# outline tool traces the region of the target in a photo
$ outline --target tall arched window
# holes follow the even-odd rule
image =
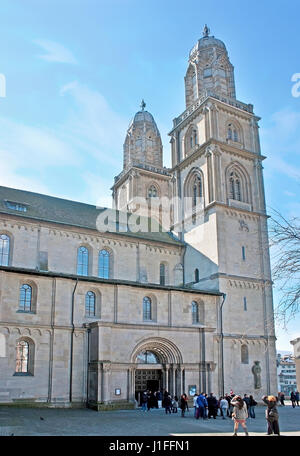
[[[88,291],[85,296],[85,312],[86,316],[93,317],[96,315],[96,300],[95,293],[91,291]]]
[[[110,262],[111,260],[110,256],[110,252],[105,249],[102,249],[99,253],[98,272],[98,276],[101,278],[108,279],[110,276]]]
[[[199,281],[199,270],[200,269],[196,268],[194,273],[195,277],[195,282],[198,283]]]
[[[160,266],[160,285],[165,285],[166,283],[166,268],[165,264],[161,263]]]
[[[16,373],[28,373],[29,361],[29,344],[26,340],[22,340],[17,343],[16,352]]]
[[[248,346],[245,344],[244,343],[241,347],[241,363],[243,364],[247,364],[249,363],[249,359]]]
[[[227,126],[227,139],[236,142],[242,142],[241,136],[241,132],[240,127],[239,127],[233,123],[229,123]]]
[[[77,274],[80,275],[84,276],[88,276],[89,256],[89,252],[87,248],[83,246],[80,246],[78,249],[77,260]]]
[[[229,198],[240,201],[242,201],[241,183],[241,179],[237,172],[236,171],[232,171],[229,176]]]
[[[25,339],[21,339],[17,341],[16,350],[16,362],[15,375],[33,375],[34,365],[34,343],[30,340]]]
[[[197,302],[193,301],[192,304],[192,323],[199,323],[199,307]]]
[[[150,321],[148,320],[152,320],[152,303],[150,298],[148,297],[144,297],[143,300],[143,320]]]
[[[8,266],[9,262],[10,244],[10,237],[5,234],[0,234],[0,265],[3,266]]]
[[[153,185],[151,185],[148,190],[148,196],[149,198],[158,197],[158,193],[157,188]]]
[[[31,286],[27,284],[23,284],[20,288],[19,306],[19,310],[26,312],[30,312],[33,310],[32,307],[32,288]]]
[[[227,138],[230,140],[232,140],[233,137],[232,132],[232,128],[230,127],[228,127],[227,132]]]

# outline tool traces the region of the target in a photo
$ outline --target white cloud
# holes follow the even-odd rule
[[[64,133],[72,143],[79,145],[97,160],[97,162],[111,165],[119,169],[122,162],[122,156],[123,144],[126,132],[128,126],[126,121],[113,110],[99,91],[92,90],[86,86],[74,81],[63,86],[60,93],[63,96],[70,96],[73,103],[73,109],[70,111],[68,120],[64,126]]]
[[[47,53],[39,56],[39,58],[43,59],[50,62],[65,63],[72,64],[76,64],[77,62],[75,58],[71,52],[59,43],[47,40],[35,40],[34,42],[42,48]]]

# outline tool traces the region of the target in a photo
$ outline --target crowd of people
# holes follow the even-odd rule
[[[246,423],[247,418],[255,419],[255,408],[257,404],[252,395],[243,394],[243,396],[237,395],[232,391],[218,398],[213,393],[207,394],[203,392],[199,394],[194,394],[193,400],[194,414],[194,418],[206,420],[211,419],[216,419],[218,415],[224,420],[228,417],[234,421],[234,436],[236,436],[240,424],[247,436],[248,434]],[[153,408],[164,408],[166,414],[178,413],[178,409],[180,409],[181,417],[185,416],[186,411],[189,411],[188,397],[184,392],[179,399],[176,395],[172,396],[168,391],[158,391],[154,392],[150,391],[144,391],[141,396],[141,402],[142,410],[149,411]],[[268,435],[275,434],[280,436],[279,425],[279,416],[277,408],[278,403],[283,407],[285,398],[284,393],[278,393],[278,396],[263,396],[262,400],[267,406],[266,410],[267,430]],[[299,391],[292,392],[290,397],[293,408],[299,405]]]

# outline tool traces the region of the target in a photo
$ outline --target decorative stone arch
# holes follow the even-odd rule
[[[106,251],[108,252],[109,256],[109,263],[108,278],[114,278],[114,269],[115,253],[114,249],[109,246],[106,245],[102,245],[98,252],[97,265],[97,273],[100,278],[100,256],[101,252]]]
[[[12,265],[14,242],[14,237],[13,233],[5,229],[1,229],[0,232],[0,238],[1,236],[2,235],[7,236],[9,239],[9,246],[8,259],[7,264],[4,265],[10,266]],[[0,241],[1,243],[1,238]],[[0,259],[1,261],[1,257]]]
[[[244,147],[244,134],[243,129],[239,121],[238,121],[234,118],[228,118],[226,122],[225,128],[226,136],[226,141],[228,142],[230,141],[238,143],[243,145]]]
[[[190,62],[190,63],[185,76],[185,87],[186,105],[187,107],[191,105],[196,101],[199,96],[198,77],[198,70],[196,65],[192,62]]]
[[[191,124],[187,130],[185,134],[183,139],[184,145],[184,158],[192,154],[195,149],[198,144],[199,146],[199,135],[198,128],[195,124]]]
[[[146,350],[153,352],[161,362],[161,364],[182,364],[183,360],[181,352],[175,344],[167,339],[159,337],[153,337],[145,340],[136,345],[132,352],[130,359],[130,363],[136,363],[136,360],[139,353]]]
[[[239,201],[247,203],[252,205],[252,200],[251,183],[249,175],[243,165],[236,161],[233,161],[225,170],[225,174],[226,188],[227,200],[232,199],[236,199],[237,195],[232,195],[231,179],[239,180],[240,185],[239,189],[240,193],[240,197]],[[235,198],[231,197],[235,196]]]

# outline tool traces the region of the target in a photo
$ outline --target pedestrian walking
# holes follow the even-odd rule
[[[231,396],[227,393],[225,395],[225,399],[226,399],[228,403],[227,414],[228,417],[231,417],[231,413],[233,409],[233,406],[231,404],[231,400],[232,400]]]
[[[158,408],[162,408],[162,399],[163,395],[162,397],[162,392],[160,391],[157,392]]]
[[[181,417],[184,417],[185,415],[185,411],[187,407],[186,395],[184,394],[181,395],[180,403],[181,413]]]
[[[293,390],[291,392],[290,399],[292,403],[292,407],[295,408],[296,404],[296,395]]]
[[[285,406],[284,399],[285,401],[285,397],[284,393],[281,392],[280,395],[280,400],[281,406]]]
[[[185,392],[183,395],[186,402],[186,408],[188,412],[189,410],[188,402],[188,398]]]
[[[250,401],[248,396],[249,395],[245,394],[244,395],[243,401],[246,403],[247,408],[247,412],[249,409]]]
[[[228,402],[225,398],[225,397],[222,396],[220,399],[220,409],[222,414],[222,418],[225,419],[226,419],[228,407]]]
[[[168,413],[171,414],[172,403],[172,399],[170,395],[166,396],[165,399],[164,403],[165,409],[165,413],[168,414]]]
[[[142,411],[146,412],[147,406],[147,399],[148,401],[147,395],[147,391],[144,391],[142,394],[141,399]]]
[[[297,406],[299,406],[299,402],[300,398],[299,392],[297,389],[296,394],[295,392]]]
[[[202,392],[197,398],[197,405],[198,405],[196,418],[203,418],[204,420],[207,418],[206,415],[206,409],[208,405],[207,402],[205,395]]]
[[[249,410],[248,410],[250,417],[251,418],[255,419],[255,407],[257,404],[257,403],[254,399],[252,395],[250,395],[249,400]]]
[[[232,418],[234,421],[234,432],[233,436],[237,436],[237,433],[240,423],[243,428],[246,435],[248,436],[248,432],[246,424],[246,420],[248,417],[247,407],[246,404],[241,397],[242,396],[236,396],[232,399],[231,403],[233,407]]]
[[[194,412],[194,416],[195,418],[199,418],[198,409],[199,407],[197,403],[198,394],[196,393],[195,392],[193,399]]]
[[[173,401],[172,402],[172,411],[173,413],[177,413],[178,411],[178,398],[175,394]]]
[[[268,424],[267,430],[267,434],[270,435],[275,434],[280,435],[279,426],[279,416],[278,412],[277,407],[276,408],[277,402],[275,396],[263,396],[262,398],[263,402],[267,405],[266,414],[267,426]]]

